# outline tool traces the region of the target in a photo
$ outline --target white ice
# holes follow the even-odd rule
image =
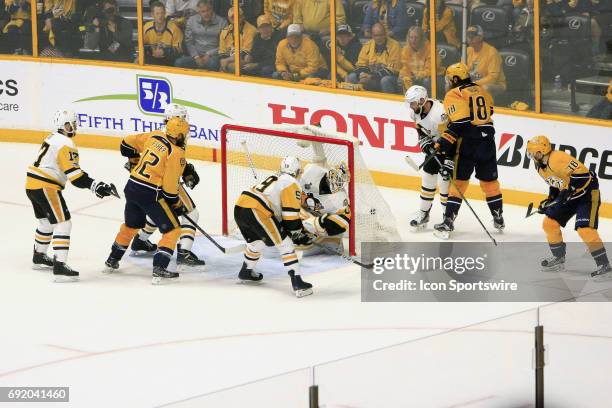
[[[307,391],[299,386],[310,381],[308,370],[253,386],[199,399],[189,398],[244,383],[536,307],[535,303],[360,303],[360,269],[331,255],[302,260],[305,279],[313,283],[315,295],[296,300],[277,259],[268,259],[260,265],[265,277],[263,285],[253,286],[235,283],[242,257],[221,255],[199,235],[194,250],[209,260],[206,270],[185,272],[179,284],[157,287],[151,285],[149,261],[125,256],[120,273],[105,276],[100,272],[123,216],[123,201],[113,198],[97,199],[91,192],[68,187],[65,194],[73,219],[69,264],[82,273],[80,283],[54,284],[49,272],[31,271],[33,236],[36,222],[24,191],[25,171],[38,152],[37,145],[1,143],[3,158],[0,169],[4,179],[0,206],[5,237],[1,244],[2,279],[0,286],[0,386],[70,386],[70,403],[44,406],[99,407],[150,407],[188,400],[175,406],[220,406],[281,407],[305,406]],[[529,406],[532,399],[531,350],[536,313],[528,313],[382,352],[321,368],[317,377],[326,406],[379,407],[452,407]],[[609,376],[612,369],[612,308],[606,303],[555,305],[543,310],[541,318],[546,317],[549,357],[547,397],[551,407],[607,407],[612,399]],[[200,224],[218,237],[220,231],[220,188],[218,163],[194,162],[203,182],[192,193],[201,213]],[[120,154],[103,150],[81,149],[81,165],[92,177],[116,184],[121,190],[127,177]],[[414,235],[406,227],[418,204],[417,192],[382,189],[397,219],[403,240],[432,241],[431,229]],[[538,215],[525,220],[523,207],[506,206],[506,232],[496,237],[501,241],[544,241]],[[456,225],[456,240],[485,240],[479,227],[465,206]],[[605,242],[612,239],[612,220],[601,219],[600,232]],[[484,201],[472,201],[477,213],[488,214]],[[564,235],[568,241],[579,241],[577,234],[569,228]],[[433,219],[436,223],[442,210],[435,204]]]

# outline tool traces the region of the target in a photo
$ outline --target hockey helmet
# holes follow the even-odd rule
[[[292,176],[297,178],[301,172],[301,165],[300,161],[297,157],[293,156],[286,156],[282,161],[280,167],[280,173],[288,174]]]
[[[343,189],[344,185],[350,180],[350,173],[347,166],[343,161],[340,164],[330,169],[327,174],[327,178],[328,184],[330,188],[331,193],[335,193]]]
[[[166,127],[166,135],[170,138],[174,139],[177,146],[185,147],[186,142],[189,131],[189,126],[188,122],[184,119],[177,117],[173,117],[167,122]]]
[[[76,133],[77,127],[77,117],[75,112],[71,110],[66,109],[63,109],[56,111],[53,121],[54,127],[57,131],[59,131],[69,137],[73,137]],[[66,130],[65,125],[70,124],[72,130]]]
[[[427,90],[423,86],[417,85],[412,85],[407,91],[405,95],[405,102],[408,108],[412,109],[415,113],[419,114],[423,106],[428,99],[428,95]]]
[[[174,103],[170,103],[172,104],[168,104],[164,110],[164,116],[166,121],[168,121],[174,117],[178,117],[187,121],[188,121],[188,114],[186,108],[182,105]]]
[[[446,78],[451,85],[453,85],[453,80],[456,76],[460,82],[471,78],[467,67],[463,62],[458,62],[447,67],[446,72]]]
[[[544,156],[548,154],[552,151],[552,147],[550,141],[546,136],[542,135],[538,135],[530,139],[527,144],[527,153],[528,157],[534,160],[540,161]],[[538,158],[538,153],[540,154]]]

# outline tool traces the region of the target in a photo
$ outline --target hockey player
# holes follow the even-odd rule
[[[575,229],[587,246],[597,266],[597,270],[590,275],[599,279],[604,274],[606,279],[612,277],[612,272],[603,243],[597,231],[598,223],[599,209],[601,202],[597,176],[582,163],[565,152],[553,150],[549,140],[546,136],[535,136],[527,142],[527,154],[534,161],[537,172],[549,186],[549,196],[541,202],[537,211],[545,215],[543,227],[553,256],[542,260],[542,267],[544,271],[553,271],[560,270],[564,268],[566,246],[563,240],[561,229],[575,215]]]
[[[349,229],[351,214],[348,196],[344,188],[350,177],[348,169],[344,162],[332,168],[328,168],[318,163],[310,163],[305,166],[304,172],[299,181],[304,195],[303,209],[300,213],[304,227],[308,232],[316,236],[313,242],[318,244],[327,246],[335,252],[343,252],[342,234]],[[299,249],[308,250],[308,246]]]
[[[234,218],[247,244],[244,255],[245,260],[239,273],[239,278],[243,281],[259,281],[263,279],[263,274],[253,271],[261,255],[261,251],[267,246],[276,246],[280,252],[283,263],[291,279],[292,286],[298,298],[312,294],[312,284],[303,281],[300,275],[298,259],[293,245],[309,245],[313,238],[305,231],[299,216],[302,192],[297,180],[300,176],[301,168],[299,159],[293,156],[287,156],[282,160],[279,175],[272,175],[250,189],[242,192],[237,201],[234,208]]]
[[[444,107],[448,116],[448,124],[441,136],[439,150],[444,158],[441,173],[445,179],[453,178],[458,189],[464,194],[469,184],[470,178],[475,169],[475,174],[486,197],[487,204],[493,217],[494,228],[502,231],[505,227],[503,216],[503,200],[498,177],[495,140],[495,131],[492,118],[493,112],[493,101],[491,95],[480,86],[472,82],[466,66],[460,62],[449,66],[446,71],[446,80],[450,87],[444,99]],[[452,185],[446,207],[443,222],[434,226],[434,235],[446,240],[454,229],[454,221],[462,203],[461,195]]]
[[[183,119],[176,117],[168,121],[163,135],[153,135],[146,142],[137,165],[132,168],[129,179],[124,189],[126,201],[125,208],[125,222],[121,226],[112,246],[110,255],[106,261],[107,273],[119,268],[119,262],[139,229],[144,227],[147,215],[159,228],[162,236],[153,260],[153,284],[163,283],[164,280],[172,280],[178,278],[178,273],[167,271],[168,266],[181,231],[179,217],[187,211],[179,196],[179,180],[185,168],[185,146],[189,131],[189,124]]]
[[[427,90],[423,87],[418,85],[412,85],[405,94],[405,101],[409,111],[410,119],[415,122],[419,138],[419,144],[422,152],[427,156],[436,153],[435,144],[439,142],[441,134],[447,127],[447,116],[443,105],[439,101],[428,98]],[[432,159],[424,165],[421,186],[421,199],[419,215],[409,223],[416,230],[425,228],[429,220],[429,215],[438,182],[440,191],[440,201],[444,209],[448,200],[449,180],[444,180],[440,174],[440,166],[436,160]]]
[[[79,153],[72,138],[76,135],[77,127],[77,117],[73,111],[64,109],[56,112],[53,121],[55,131],[44,140],[36,160],[28,169],[26,183],[26,193],[33,206],[35,216],[40,224],[36,230],[33,257],[33,265],[34,269],[52,268],[56,282],[78,280],[79,272],[72,269],[66,263],[70,244],[71,222],[71,216],[62,193],[68,180],[76,187],[89,189],[101,198],[117,193],[114,185],[95,180],[79,167]],[[48,245],[53,242],[54,256],[52,260],[47,254]]]
[[[177,261],[178,265],[205,266],[205,261],[197,257],[191,250],[194,240],[196,230],[194,225],[184,217],[181,217],[181,234],[177,248]],[[198,184],[200,179],[193,165],[189,162],[185,167],[182,177],[184,184],[179,185],[179,197],[186,209],[188,216],[197,224],[199,217],[199,213],[194,202],[183,185],[193,189]],[[127,169],[131,170],[138,162],[146,141],[154,135],[163,135],[163,129],[147,133],[128,136],[121,143],[121,154],[128,158]],[[156,245],[150,242],[149,238],[157,228],[151,219],[147,217],[145,227],[139,231],[138,235],[134,238],[130,247],[133,253],[139,255],[154,254],[157,249]],[[172,103],[168,105],[164,112],[164,125],[174,116],[188,121],[187,111],[184,106]]]

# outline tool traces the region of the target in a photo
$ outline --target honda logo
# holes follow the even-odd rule
[[[581,25],[580,19],[576,18],[571,18],[568,23],[569,29],[574,30],[576,30],[580,29]]]
[[[516,57],[511,55],[512,56],[507,56],[505,59],[505,65],[511,67],[516,65],[517,61]]]
[[[494,11],[490,10],[486,10],[481,14],[483,21],[488,22],[492,22],[495,20],[496,16]]]

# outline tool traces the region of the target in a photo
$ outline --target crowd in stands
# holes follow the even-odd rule
[[[335,10],[337,79],[340,87],[399,94],[415,83],[431,88],[430,70],[432,62],[430,48],[429,0],[418,2],[401,0],[337,0]],[[239,58],[241,72],[250,75],[322,85],[330,84],[330,0],[240,0],[239,28],[241,49]],[[231,0],[144,0],[146,13],[143,31],[145,63],[214,71],[235,72],[233,7]],[[40,54],[44,56],[93,56],[106,60],[131,62],[136,60],[136,22],[122,16],[116,0],[44,0],[38,4],[38,33]],[[469,0],[467,36],[467,64],[475,82],[484,85],[495,97],[508,89],[501,52],[509,48],[525,52],[533,65],[533,0]],[[560,45],[551,40],[566,32],[566,16],[579,15],[589,24],[588,37],[588,61],[610,52],[612,2],[593,0],[542,0],[542,53],[544,72],[548,61],[548,79],[561,77],[565,83],[570,79],[569,67],[564,71],[557,57]],[[444,68],[461,57],[461,0],[436,0],[437,83],[442,85]],[[31,12],[29,0],[0,0],[0,53],[31,54]],[[485,16],[482,11],[487,7],[494,12]],[[440,57],[450,53],[455,60]],[[498,20],[492,24],[491,15]]]

